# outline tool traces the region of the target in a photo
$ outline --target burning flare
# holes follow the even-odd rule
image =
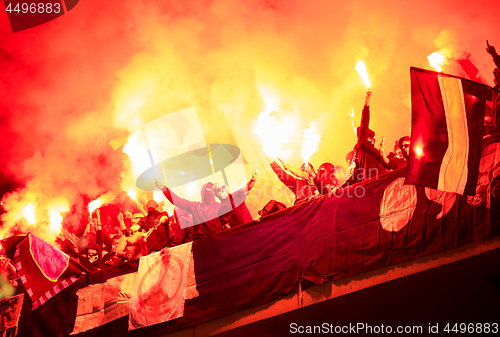
[[[416,146],[414,150],[415,150],[415,152],[417,159],[420,159],[423,155],[423,150],[421,146]]]
[[[263,152],[267,155],[274,158],[282,156],[285,149],[285,146],[289,141],[294,130],[294,124],[292,119],[281,117],[276,111],[270,112],[263,111],[259,115],[253,129],[255,134],[258,136],[261,143]]]
[[[443,65],[444,64],[446,60],[445,56],[441,54],[438,52],[434,52],[427,57],[429,61],[429,65],[435,69],[436,71],[441,72],[442,70],[441,65]]]
[[[359,60],[356,64],[355,68],[354,68],[358,73],[366,87],[368,90],[371,86],[371,84],[368,75],[367,69],[365,63],[361,60]]]
[[[92,201],[88,204],[89,213],[91,214],[97,209],[102,206],[102,205],[107,203],[114,199],[112,192],[107,192],[106,194],[102,195],[98,198]]]
[[[69,205],[66,199],[61,197],[54,200],[48,205],[49,219],[49,228],[51,232],[57,235],[61,231],[62,225],[63,217],[61,213],[69,211]]]
[[[136,191],[132,190],[129,190],[127,193],[128,196],[135,201],[137,201],[137,195]]]
[[[25,217],[29,224],[35,224],[36,222],[35,211],[35,207],[33,204],[29,204],[24,208],[23,213],[24,217]]]
[[[312,122],[308,125],[311,126],[303,131],[303,139],[301,151],[301,156],[304,161],[307,165],[311,156],[319,150],[320,137],[317,131],[317,124]]]
[[[99,199],[98,199],[91,201],[88,205],[89,213],[91,214],[98,208],[102,205],[102,201]]]

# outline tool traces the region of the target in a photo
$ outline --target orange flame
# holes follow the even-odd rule
[[[106,194],[102,195],[98,198],[92,201],[88,204],[89,213],[92,214],[93,212],[104,204],[105,204],[114,199],[112,192],[107,192]]]
[[[311,156],[319,150],[320,137],[317,132],[317,127],[316,123],[311,122],[309,127],[303,131],[303,139],[301,151],[301,156],[305,163],[307,164]]]
[[[365,61],[359,60],[356,64],[355,68],[354,68],[358,73],[366,87],[368,90],[371,86],[366,66],[364,62]]]
[[[421,146],[416,146],[415,148],[415,152],[417,159],[420,159],[423,155],[423,150]]]
[[[283,154],[285,146],[288,142],[295,128],[294,121],[289,118],[278,118],[266,111],[262,111],[259,115],[254,127],[254,133],[258,136],[261,143],[263,152],[267,155],[274,158],[281,156]]]
[[[35,207],[33,204],[29,204],[24,208],[23,213],[24,217],[25,217],[29,224],[35,224],[36,222],[35,211]]]
[[[444,64],[446,60],[445,56],[441,54],[438,52],[434,52],[427,57],[429,62],[429,65],[435,69],[436,71],[441,72],[442,70],[441,65],[443,65]]]
[[[91,201],[88,205],[89,213],[91,214],[98,208],[102,205],[102,201],[99,199],[98,199]]]
[[[132,190],[129,190],[127,193],[128,196],[135,201],[137,201],[137,195],[136,191]]]
[[[159,203],[160,202],[164,199],[162,199],[163,197],[163,192],[161,191],[154,191],[153,194],[153,200],[154,200]]]
[[[284,160],[288,160],[292,153],[291,149],[287,148],[283,151],[282,156]]]
[[[49,217],[49,229],[52,233],[57,234],[61,231],[62,225],[63,217],[61,213],[69,211],[69,206],[68,201],[64,198],[59,198],[54,200],[48,205]]]

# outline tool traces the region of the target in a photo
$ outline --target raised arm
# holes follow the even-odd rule
[[[385,152],[385,137],[383,137],[381,142],[380,145],[380,154],[383,161],[383,164],[384,162],[387,166],[389,164],[389,160],[386,155]]]
[[[161,182],[155,179],[155,183],[156,187],[162,191],[165,196],[173,205],[186,211],[191,213],[196,211],[196,206],[197,202],[192,201],[182,198],[178,196],[168,188]]]
[[[286,186],[295,194],[299,193],[298,192],[298,188],[297,184],[300,179],[292,175],[287,173],[287,171],[280,167],[278,163],[277,164],[275,160],[269,164],[278,177],[279,180]]]
[[[256,181],[260,174],[258,170],[256,169],[255,169],[252,174],[252,176],[250,180],[248,182],[246,186],[248,193],[252,189],[255,184]]]
[[[127,228],[124,222],[123,213],[120,212],[117,216],[117,219],[120,225],[121,230],[124,231],[127,229]]]
[[[293,174],[299,178],[305,179],[309,178],[309,174],[306,172],[294,167],[287,163],[282,162],[285,169]]]
[[[489,44],[488,39],[487,42],[487,46],[486,50],[492,57],[494,62],[498,69],[499,67],[500,69],[500,54],[499,56],[494,46],[490,45]]]
[[[365,96],[365,103],[364,107],[362,111],[362,115],[360,124],[360,128],[364,129],[368,129],[369,127],[370,121],[370,117],[369,102],[372,95],[372,92],[368,89]]]

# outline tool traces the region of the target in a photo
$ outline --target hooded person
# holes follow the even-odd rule
[[[191,214],[193,219],[193,240],[197,240],[223,231],[223,227],[219,217],[231,211],[232,210],[230,201],[219,203],[215,201],[214,191],[213,190],[214,184],[210,182],[203,185],[201,191],[201,198],[202,202],[191,201],[178,196],[162,183],[155,179],[155,183],[158,189],[162,190],[166,198],[175,206]]]
[[[278,158],[278,160],[283,164],[283,168],[273,159],[267,156],[265,156],[270,163],[271,167],[276,174],[279,180],[296,195],[294,204],[309,200],[312,197],[319,195],[319,191],[315,184],[314,180],[316,177],[316,173],[312,164],[310,163],[306,164],[304,163],[299,170],[284,162]]]
[[[369,101],[372,94],[370,90],[366,91],[365,104],[362,111],[362,115],[360,125],[357,129],[356,136],[357,134],[357,142],[353,150],[355,154],[355,159],[356,166],[352,183],[377,177],[385,172],[385,169],[383,165],[383,159],[379,149],[375,148],[375,132],[369,128],[370,120],[370,114]]]
[[[395,170],[401,168],[407,167],[407,161],[409,157],[410,137],[408,136],[404,136],[397,140],[394,149],[394,154],[390,157],[385,155],[384,146],[382,141],[381,153],[385,167],[390,170]]]
[[[155,251],[160,251],[164,248],[170,246],[169,221],[169,216],[167,212],[160,212],[158,203],[154,200],[149,200],[146,205],[147,211],[147,216],[142,218],[141,219],[138,224],[146,233],[144,236],[147,241],[148,249],[148,253]]]
[[[340,184],[336,175],[336,167],[332,164],[328,162],[324,162],[326,163],[321,164],[318,169],[316,177],[314,181],[316,186],[321,194],[325,195],[329,193]]]
[[[251,178],[245,186],[233,193],[229,194],[225,185],[218,183],[214,184],[214,193],[221,203],[224,203],[228,201],[231,203],[232,211],[222,216],[223,223],[228,222],[229,226],[232,227],[253,221],[252,217],[245,202],[246,198],[253,187],[259,175],[258,170],[254,170]]]

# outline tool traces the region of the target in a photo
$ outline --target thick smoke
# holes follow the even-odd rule
[[[260,155],[260,147],[252,129],[259,113],[265,109],[271,96],[277,106],[286,106],[300,121],[302,128],[290,144],[292,154],[288,161],[299,167],[302,132],[313,120],[324,126],[319,151],[309,160],[317,166],[324,161],[345,166],[345,154],[351,150],[355,140],[349,114],[353,107],[358,125],[366,89],[353,67],[359,59],[365,61],[372,84],[371,127],[379,140],[385,135],[388,148],[400,136],[409,134],[410,124],[409,70],[411,66],[429,68],[427,55],[439,50],[449,59],[442,71],[466,77],[455,59],[468,56],[491,86],[493,63],[485,50],[487,40],[500,48],[500,33],[498,29],[499,1],[366,1],[281,1],[274,0],[163,1],[123,1],[81,1],[73,10],[60,18],[38,27],[14,34],[10,32],[5,16],[0,26],[0,67],[2,74],[0,89],[2,176],[10,182],[11,191],[2,197],[3,236],[19,231],[31,231],[41,235],[50,232],[49,209],[56,199],[65,206],[54,208],[65,210],[63,226],[73,231],[81,229],[81,219],[85,222],[88,202],[107,192],[118,194],[131,179],[127,161],[120,149],[114,151],[108,142],[164,114],[192,106],[207,116],[224,115],[232,126],[240,129],[255,153]],[[28,204],[35,204],[36,224],[30,226],[22,212]],[[262,196],[251,201],[253,215],[271,197]],[[263,189],[264,179],[255,187]]]

